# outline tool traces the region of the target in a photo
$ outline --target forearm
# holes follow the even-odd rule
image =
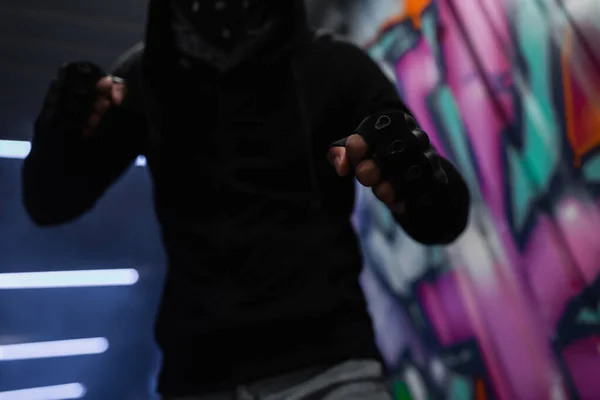
[[[448,185],[437,193],[431,204],[421,205],[408,202],[405,206],[405,212],[401,214],[394,213],[394,218],[414,240],[427,245],[448,244],[457,239],[466,227],[470,208],[470,198],[467,186],[461,175],[450,162],[443,158],[441,160],[442,166],[448,178]]]
[[[75,206],[84,203],[78,197],[86,195],[78,187],[84,182],[77,174],[77,163],[74,156],[78,146],[72,146],[68,149],[69,144],[63,135],[55,134],[53,138],[41,137],[36,133],[32,141],[32,147],[22,166],[22,198],[26,210],[34,222],[43,225],[54,224],[72,219],[81,213],[85,207]]]
[[[43,225],[51,225],[69,221],[91,208],[109,182],[117,176],[124,167],[116,166],[108,170],[101,170],[101,166],[107,166],[107,159],[116,155],[108,150],[110,138],[76,138],[75,133],[58,131],[35,132],[30,153],[24,161],[22,168],[22,193],[24,206],[31,217],[36,223]],[[112,148],[117,149],[120,143],[114,142]]]
[[[91,208],[108,187],[115,181],[132,162],[141,151],[146,124],[144,116],[136,112],[132,102],[123,101],[124,88],[118,86],[96,66],[90,63],[70,63],[61,68],[49,88],[41,111],[35,123],[31,150],[22,167],[22,192],[24,205],[33,221],[40,225],[53,225],[63,223],[79,216]],[[123,70],[122,76],[128,77],[127,71]]]

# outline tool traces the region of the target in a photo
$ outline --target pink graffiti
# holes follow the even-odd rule
[[[446,69],[440,74],[429,43],[422,36],[417,45],[395,62],[395,72],[403,90],[403,97],[439,149],[443,149],[440,134],[436,129],[427,100],[440,84],[445,84],[451,89],[462,115],[469,139],[475,149],[482,192],[502,239],[509,263],[498,262],[494,271],[499,291],[495,293],[483,290],[459,269],[433,284],[423,283],[420,288],[420,298],[429,315],[442,343],[449,345],[477,335],[496,387],[502,399],[547,399],[555,385],[554,378],[558,373],[549,346],[549,330],[554,327],[567,303],[598,275],[600,257],[596,239],[589,234],[598,211],[574,200],[567,201],[555,209],[557,221],[548,216],[540,216],[523,254],[518,249],[506,219],[506,208],[503,183],[505,179],[502,163],[503,136],[514,124],[514,104],[509,92],[497,87],[485,87],[484,80],[495,82],[510,75],[511,64],[501,42],[509,42],[509,37],[501,1],[488,0],[482,3],[487,15],[481,15],[483,9],[475,4],[476,0],[455,2],[447,0],[438,2],[438,42]],[[487,315],[474,315],[474,308],[485,309]],[[464,305],[470,301],[478,302],[475,308]],[[469,38],[471,49],[465,42],[465,35]],[[504,79],[503,83],[509,85],[513,83]],[[475,65],[474,58],[481,64]]]
[[[448,66],[444,72],[445,82],[451,89],[463,117],[469,138],[476,151],[483,195],[497,223],[507,235],[504,240],[509,247],[509,254],[513,260],[517,254],[505,217],[502,166],[502,137],[513,118],[512,99],[507,93],[499,93],[494,97],[500,100],[499,104],[494,104],[479,75],[482,72],[490,77],[507,75],[510,70],[510,62],[498,46],[497,39],[493,37],[483,15],[477,15],[480,9],[470,1],[453,2],[442,1],[438,3],[439,22],[441,33],[438,38],[444,65]],[[548,347],[533,338],[543,336],[543,331],[530,316],[530,307],[522,291],[515,287],[518,281],[515,271],[499,264],[494,273],[498,286],[505,289],[494,293],[483,290],[476,285],[463,285],[463,290],[472,290],[471,296],[476,298],[480,308],[485,309],[487,316],[471,316],[471,321],[479,320],[477,335],[493,381],[500,398],[506,400],[538,398],[547,398],[552,362]],[[398,80],[402,82],[403,93],[408,104],[415,112],[419,120],[429,132],[436,132],[428,116],[430,112],[426,107],[427,96],[439,83],[439,76],[426,41],[422,40],[417,47],[398,61],[396,68]],[[432,306],[427,309],[434,314],[431,319],[439,322],[444,321],[443,314],[447,319],[446,324],[437,327],[444,340],[450,331],[459,338],[465,334],[464,327],[461,335],[459,326],[470,326],[460,322],[465,312],[456,312],[460,307],[455,310],[441,309]],[[462,19],[470,22],[466,27],[469,37],[474,38],[473,47],[482,62],[482,71],[476,69],[453,11],[462,15]],[[444,296],[443,282],[438,282],[438,296],[443,297],[441,304],[456,303],[465,293],[460,296]],[[469,277],[460,277],[461,271],[455,274],[456,281],[469,282]],[[496,28],[504,26],[503,21],[496,21]],[[523,354],[528,354],[527,362],[523,362]]]
[[[438,0],[434,3],[437,20],[437,35],[430,44],[422,35],[414,47],[394,60],[393,66],[404,99],[439,150],[444,154],[445,130],[438,130],[429,98],[443,85],[449,88],[457,104],[466,130],[465,134],[475,152],[475,165],[480,181],[481,193],[503,246],[503,257],[494,260],[492,274],[495,285],[493,290],[480,284],[460,266],[434,282],[420,282],[417,295],[442,345],[449,346],[476,337],[497,396],[502,400],[550,399],[557,390],[566,393],[566,386],[556,379],[561,375],[555,356],[561,357],[570,379],[582,399],[593,399],[600,390],[600,382],[588,372],[600,370],[599,338],[594,337],[576,341],[554,354],[551,345],[552,335],[568,304],[600,275],[600,247],[596,232],[600,217],[600,208],[591,202],[586,189],[579,187],[577,192],[566,188],[552,199],[554,205],[537,214],[524,243],[517,243],[507,219],[506,171],[503,164],[506,133],[522,128],[515,119],[516,107],[512,93],[519,91],[512,80],[514,67],[509,56],[513,39],[508,32],[507,16],[519,10],[506,11],[505,0]],[[568,137],[576,159],[600,145],[598,130],[600,122],[597,99],[589,96],[589,83],[597,79],[581,80],[573,79],[572,87],[556,87],[565,91],[565,117]],[[583,12],[579,2],[569,2],[581,15],[583,32],[591,37],[598,37],[600,30],[595,19]],[[587,73],[600,71],[600,65],[590,65],[590,54],[583,54],[581,39],[569,54],[586,65]],[[564,77],[574,76],[555,60],[551,68],[560,68]],[[593,45],[592,54],[600,55],[598,40],[587,40]],[[414,22],[415,15],[410,14],[402,23]],[[441,55],[441,64],[433,55]]]

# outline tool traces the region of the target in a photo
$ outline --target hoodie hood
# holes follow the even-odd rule
[[[220,72],[227,72],[251,60],[266,63],[292,48],[309,32],[306,21],[306,13],[303,0],[150,0],[146,33],[145,62],[155,66],[175,66],[190,69],[200,66],[210,66]]]

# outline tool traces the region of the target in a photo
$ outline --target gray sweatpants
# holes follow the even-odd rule
[[[163,400],[393,400],[385,386],[382,367],[379,362],[372,360],[350,360],[330,368],[306,370],[279,376],[238,387],[233,391],[208,395],[184,397],[167,397]]]

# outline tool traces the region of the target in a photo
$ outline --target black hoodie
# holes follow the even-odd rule
[[[338,177],[325,158],[330,143],[352,133],[355,127],[372,112],[405,108],[392,85],[365,53],[353,45],[325,36],[316,36],[307,29],[301,1],[285,1],[283,28],[253,56],[223,74],[202,63],[186,69],[178,65],[166,1],[151,1],[145,50],[141,45],[120,60],[114,73],[128,80],[129,92],[125,105],[105,120],[92,138],[67,142],[65,132],[37,132],[23,170],[24,203],[32,218],[43,226],[65,222],[85,213],[140,153],[146,155],[154,186],[154,199],[170,264],[156,328],[157,339],[164,356],[158,391],[172,395],[188,395],[222,389],[300,368],[331,364],[345,359],[378,357],[370,319],[358,279],[362,264],[358,242],[350,222],[354,201],[354,179]],[[466,226],[469,199],[465,183],[450,163],[442,161],[451,184],[430,209],[395,217],[415,240],[428,244],[451,243]]]

